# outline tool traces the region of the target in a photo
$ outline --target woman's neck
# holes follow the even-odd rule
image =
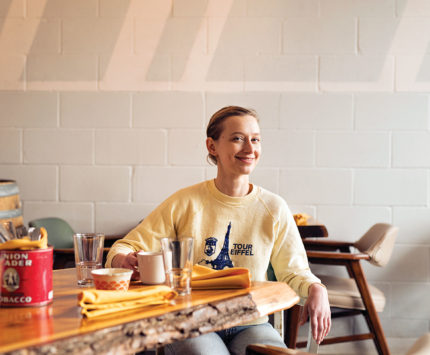
[[[247,175],[244,175],[233,179],[229,178],[224,178],[218,175],[215,179],[215,185],[219,191],[229,196],[236,197],[241,197],[246,195],[250,192],[252,188],[249,183],[249,179]]]

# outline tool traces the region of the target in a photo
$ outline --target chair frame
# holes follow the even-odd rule
[[[309,262],[316,264],[335,265],[345,266],[350,277],[354,279],[361,296],[365,310],[348,310],[335,314],[333,318],[362,314],[365,318],[370,331],[369,333],[359,334],[338,337],[326,338],[320,345],[370,339],[373,340],[379,355],[389,355],[390,353],[383,329],[369,290],[369,285],[367,281],[361,265],[361,260],[370,260],[370,256],[363,253],[351,253],[350,248],[355,245],[349,242],[345,242],[322,240],[315,240],[305,239],[303,241],[306,249]],[[289,346],[293,348],[306,346],[306,342],[300,342],[294,345],[298,330],[286,334],[286,338],[291,340]],[[299,317],[300,313],[294,317]]]

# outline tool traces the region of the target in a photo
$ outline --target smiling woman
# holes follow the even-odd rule
[[[216,270],[234,267],[243,267],[249,269],[253,281],[266,281],[269,262],[273,265],[277,280],[288,283],[301,297],[308,298],[303,311],[304,317],[310,316],[314,338],[320,342],[328,332],[331,324],[327,293],[320,281],[310,272],[304,247],[293,217],[285,201],[279,196],[249,182],[249,177],[258,163],[261,152],[260,129],[255,111],[235,106],[228,106],[216,112],[208,123],[206,143],[209,160],[217,166],[217,178],[182,189],[171,196],[160,205],[123,239],[114,244],[107,258],[107,266],[122,267],[134,269],[137,264],[136,253],[141,250],[156,251],[160,249],[160,239],[164,237],[179,239],[189,236],[194,240],[193,263],[209,266]],[[267,344],[285,347],[282,339],[264,317],[251,323],[171,344],[165,347],[166,354],[245,354],[246,346],[253,343]]]

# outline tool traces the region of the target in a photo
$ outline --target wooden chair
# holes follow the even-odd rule
[[[383,292],[373,286],[368,284],[361,265],[361,261],[365,260],[377,266],[385,266],[390,258],[399,229],[388,224],[379,223],[372,226],[356,243],[317,239],[303,241],[307,250],[308,259],[311,263],[344,266],[347,270],[349,278],[344,278],[322,275],[318,276],[327,287],[331,307],[337,308],[341,311],[332,314],[332,318],[360,315],[364,316],[370,331],[368,333],[329,338],[324,340],[320,345],[369,339],[373,340],[379,354],[384,355],[390,354],[386,339],[377,313],[382,311],[385,305],[385,298]],[[360,253],[351,253],[351,247],[358,249]],[[296,347],[304,347],[306,342],[299,342]],[[285,337],[291,337],[290,333]]]

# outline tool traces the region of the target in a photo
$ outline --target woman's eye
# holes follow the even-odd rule
[[[233,140],[236,141],[241,141],[244,139],[241,137],[234,137]]]
[[[260,142],[260,139],[258,138],[254,138],[253,137],[252,142],[256,142],[256,143]]]

